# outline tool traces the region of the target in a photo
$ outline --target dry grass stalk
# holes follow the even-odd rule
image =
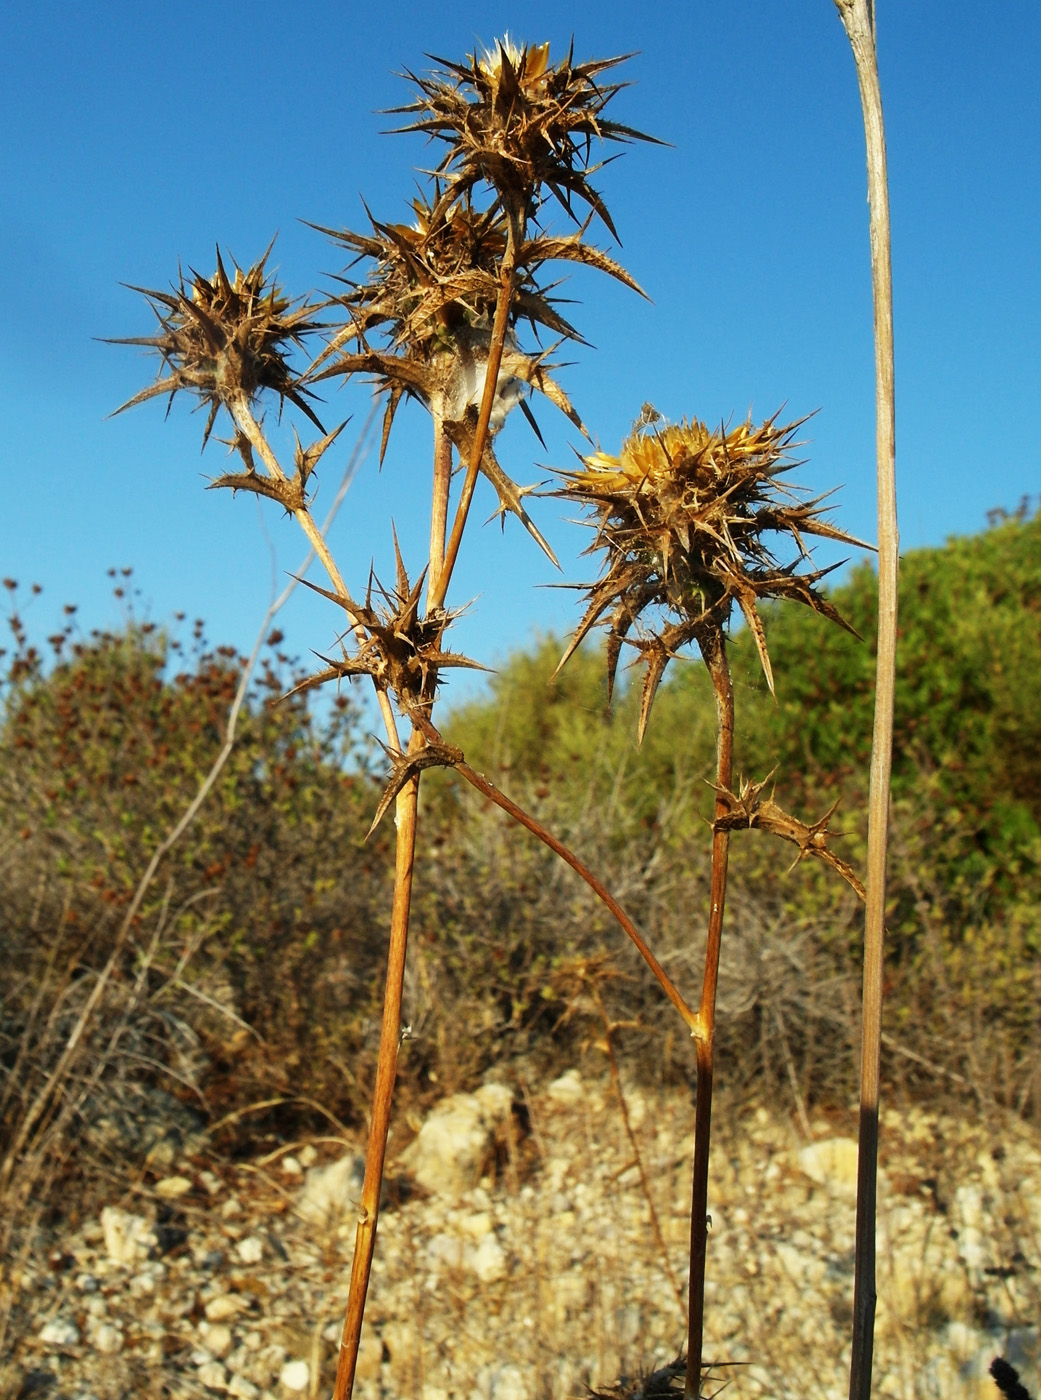
[[[894,357],[891,246],[885,137],[876,48],[874,0],[834,0],[853,51],[864,120],[869,198],[876,380],[876,431],[879,561],[878,626],[875,703],[870,775],[861,1056],[861,1084],[855,1290],[850,1385],[850,1400],[870,1400],[875,1294],[875,1232],[884,955],[885,887],[896,665],[899,541],[896,506]]]

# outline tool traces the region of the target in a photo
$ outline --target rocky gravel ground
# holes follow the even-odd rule
[[[613,1089],[571,1071],[534,1093],[497,1083],[439,1104],[399,1161],[381,1222],[356,1392],[361,1400],[527,1400],[573,1396],[672,1361],[682,1344],[692,1116],[688,1099],[632,1090],[626,1098],[651,1196],[649,1204]],[[0,1397],[97,1400],[228,1395],[245,1400],[308,1400],[331,1392],[352,1249],[360,1166],[357,1144],[296,1144],[257,1162],[233,1165],[194,1156],[168,1164],[167,1174],[109,1204],[79,1230],[41,1240],[31,1255],[7,1267],[14,1346],[0,1368]],[[986,1367],[1001,1352],[1036,1396],[1041,1312],[1041,1138],[1013,1120],[961,1121],[918,1108],[886,1117],[883,1134],[875,1394],[881,1397],[997,1397]],[[855,1162],[852,1114],[798,1124],[766,1109],[728,1115],[724,1104],[716,1118],[705,1355],[714,1363],[709,1393],[725,1383],[732,1400],[771,1396],[845,1398],[852,1294]]]

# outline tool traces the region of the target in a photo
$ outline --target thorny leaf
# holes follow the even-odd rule
[[[715,818],[715,829],[733,830],[755,828],[771,832],[799,847],[792,869],[808,856],[813,856],[834,869],[854,890],[863,902],[865,898],[865,888],[850,865],[835,855],[828,845],[829,831],[828,824],[838,805],[837,800],[817,822],[808,824],[790,815],[769,797],[764,799],[761,795],[772,774],[761,782],[744,782],[738,795],[724,787],[712,784],[718,800],[727,810]]]

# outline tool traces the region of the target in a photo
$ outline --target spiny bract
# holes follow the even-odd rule
[[[294,305],[268,277],[265,265],[270,249],[246,271],[234,264],[234,275],[229,277],[218,248],[216,271],[211,280],[193,272],[187,285],[182,275],[170,293],[134,287],[148,299],[160,324],[160,333],[150,337],[123,338],[113,343],[142,345],[157,350],[167,372],[115,411],[119,412],[159,395],[191,391],[210,409],[203,440],[208,441],[218,410],[240,395],[251,401],[260,390],[267,389],[296,405],[324,432],[287,360],[287,352],[320,326],[310,318],[315,308],[306,304]]]
[[[605,574],[587,590],[588,606],[561,664],[568,659],[592,627],[608,612],[608,676],[613,687],[621,645],[625,642],[639,650],[646,669],[639,727],[641,741],[657,687],[669,661],[685,644],[716,645],[737,601],[754,637],[767,683],[773,691],[773,676],[757,603],[765,598],[788,598],[805,604],[852,631],[815,586],[829,569],[796,574],[797,563],[810,557],[802,536],[809,533],[853,544],[861,543],[822,519],[821,498],[802,502],[778,478],[798,464],[788,456],[801,421],[779,427],[775,415],[756,427],[750,419],[732,429],[711,429],[697,419],[669,425],[647,404],[617,457],[599,452],[583,459],[580,469],[561,473],[567,483],[560,494],[592,507],[597,537],[592,549],[606,550]],[[788,534],[798,550],[795,562],[781,566],[763,539],[767,534]],[[659,613],[659,627],[648,624],[647,613],[654,608]],[[645,630],[635,638],[628,636],[637,623]]]

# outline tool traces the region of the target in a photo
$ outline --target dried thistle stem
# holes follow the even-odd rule
[[[444,429],[442,417],[435,413],[433,417],[434,448],[429,567],[427,597],[428,611],[433,607],[445,561],[447,524],[453,457],[453,444]]]
[[[700,1035],[700,1019],[687,1004],[620,904],[580,858],[530,814],[464,761],[459,761],[454,766],[464,779],[550,848],[584,880],[615,918],[641,955],[668,999],[676,1009],[694,1036]]]
[[[292,510],[293,514],[326,572],[337,594],[341,599],[356,637],[363,642],[368,638],[366,631],[358,616],[357,607],[322,534],[308,508],[304,506]],[[287,478],[260,425],[255,418],[247,396],[241,393],[233,397],[227,405],[235,423],[259,457],[273,479],[285,483]],[[401,747],[396,720],[390,699],[385,689],[375,685],[377,699],[391,748],[400,753]]]
[[[729,829],[721,823],[727,812],[726,802],[717,789],[713,830],[710,908],[703,985],[696,1040],[696,1098],[690,1241],[689,1314],[685,1400],[697,1400],[700,1390],[703,1340],[708,1219],[707,1209],[714,1063],[714,1041],[717,987],[728,867]],[[722,629],[717,629],[697,639],[713,683],[717,709],[717,788],[728,790],[733,777],[734,695]]]
[[[878,630],[875,701],[870,775],[864,957],[854,1309],[849,1400],[869,1400],[871,1392],[875,1303],[875,1243],[880,1069],[884,972],[885,887],[896,663],[899,538],[896,513],[894,359],[891,248],[885,134],[877,61],[873,0],[835,0],[854,55],[864,120],[869,198],[876,380],[876,434],[879,552]]]
[[[500,271],[500,286],[497,299],[481,405],[466,474],[437,586],[431,593],[430,607],[442,607],[458,555],[488,436],[488,431],[497,388],[509,317],[513,302],[518,248],[523,239],[522,216],[511,204],[507,208],[507,239]]]
[[[610,1019],[599,986],[591,978],[588,985],[601,1019],[604,1031],[604,1040],[612,1082],[619,1104],[624,1126],[633,1154],[645,1202],[648,1208],[652,1229],[663,1267],[677,1302],[684,1323],[689,1322],[687,1310],[682,1291],[673,1269],[650,1187],[622,1084],[613,1038],[619,1026]]]
[[[408,780],[396,800],[395,819],[397,831],[395,882],[386,985],[378,1060],[366,1161],[347,1305],[333,1396],[334,1400],[347,1400],[353,1390],[364,1310],[374,1251],[391,1110],[401,1038],[401,1009],[414,864],[417,821],[418,775]],[[409,748],[420,747],[422,739],[416,730]]]

